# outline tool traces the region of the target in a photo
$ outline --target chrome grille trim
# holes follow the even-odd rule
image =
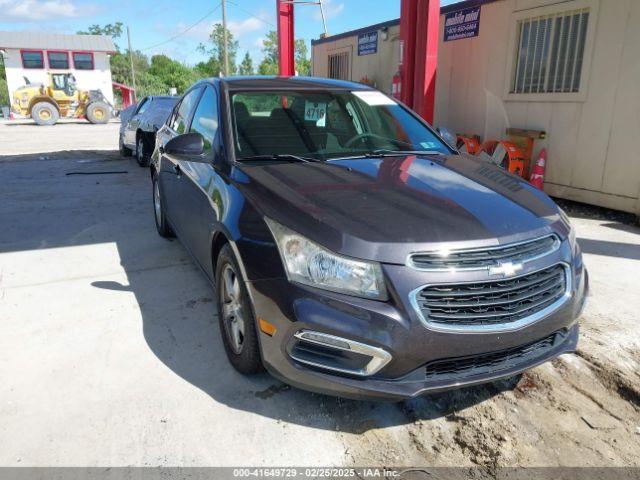
[[[358,342],[345,338],[310,330],[299,330],[293,336],[299,340],[338,350],[342,350],[354,352],[365,356],[369,356],[371,359],[363,369],[356,370],[339,368],[317,362],[313,362],[290,354],[291,358],[300,363],[337,372],[360,376],[364,377],[373,375],[382,369],[385,365],[391,361],[392,355],[384,349]]]
[[[440,251],[415,252],[409,255],[406,263],[409,267],[419,271],[440,272],[484,270],[507,262],[516,263],[526,263],[536,260],[552,253],[559,249],[561,241],[557,235],[551,234],[520,242],[494,246],[452,250],[444,254]]]
[[[570,267],[567,263],[558,263],[538,270],[533,271],[520,275],[499,279],[455,283],[429,284],[418,287],[409,294],[409,300],[420,321],[429,329],[435,331],[457,333],[490,333],[512,331],[526,327],[546,317],[558,309],[571,297],[572,287],[572,279]],[[481,295],[488,292],[501,294],[508,293],[519,287],[498,289],[491,291],[489,285],[499,283],[500,281],[507,282],[534,275],[556,267],[561,267],[564,272],[564,289],[563,293],[557,292],[559,297],[550,304],[546,305],[547,301],[541,300],[528,305],[524,308],[504,313],[480,313],[472,317],[465,315],[458,318],[449,314],[434,318],[433,314],[423,312],[420,295],[424,290],[432,287],[439,288],[450,286],[456,286],[460,287],[486,284],[487,288],[472,291],[473,293]],[[532,310],[531,314],[515,320],[500,322],[475,324],[469,319],[474,318],[483,318],[487,319],[517,315],[528,310]],[[488,305],[502,305],[499,303],[493,303],[489,301]],[[538,283],[543,284],[547,280],[542,280],[538,279]],[[463,309],[465,304],[457,306]],[[449,297],[456,296],[448,293]],[[523,300],[517,298],[513,301]],[[461,293],[457,296],[465,295]],[[456,320],[461,320],[457,324]]]

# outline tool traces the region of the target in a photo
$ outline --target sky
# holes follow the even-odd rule
[[[107,24],[119,21],[130,27],[133,50],[141,50],[148,55],[163,53],[185,63],[193,65],[205,57],[197,51],[197,45],[207,40],[213,24],[221,22],[220,0],[139,0],[133,1],[117,0],[109,1],[87,0],[0,0],[0,30],[31,31],[45,31],[51,33],[75,33],[93,24]],[[227,0],[227,26],[239,42],[238,63],[247,51],[252,56],[255,66],[262,58],[262,42],[269,30],[275,30],[275,0]],[[329,34],[335,34],[400,17],[400,0],[323,0]],[[306,41],[310,51],[310,40],[319,37],[323,30],[319,7],[312,5],[295,5],[295,34]],[[118,42],[121,48],[126,48],[126,34]],[[452,3],[458,0],[442,0],[442,5]]]

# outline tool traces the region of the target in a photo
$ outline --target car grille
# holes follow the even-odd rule
[[[444,376],[448,379],[490,374],[496,374],[519,364],[542,357],[555,346],[561,343],[566,335],[566,331],[558,331],[546,338],[526,345],[495,352],[466,357],[435,361],[426,365],[426,376],[428,380]]]
[[[478,269],[495,266],[508,262],[515,263],[523,263],[550,253],[556,249],[560,243],[559,239],[555,235],[551,235],[530,241],[497,247],[451,251],[446,253],[438,252],[415,253],[410,258],[410,265],[418,269],[432,271],[451,270]]]
[[[516,321],[535,314],[550,306],[563,297],[567,288],[566,269],[559,264],[536,272],[514,278],[484,282],[456,284],[442,284],[427,286],[416,294],[416,305],[428,323],[452,326],[477,326],[503,324]]]

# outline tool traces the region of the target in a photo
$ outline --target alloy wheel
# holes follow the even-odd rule
[[[141,137],[140,139],[138,139],[136,151],[137,159],[141,165],[144,160],[144,143]]]
[[[230,345],[235,354],[241,354],[244,345],[245,331],[245,319],[241,299],[240,281],[236,273],[231,265],[227,264],[224,268],[221,278],[220,295],[220,302],[225,330],[225,332],[228,337]]]
[[[162,210],[160,194],[158,181],[155,181],[154,184],[154,193],[153,191],[154,205],[155,219],[158,226],[161,226],[162,222]]]

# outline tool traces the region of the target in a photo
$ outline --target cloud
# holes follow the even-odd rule
[[[258,18],[251,17],[241,21],[232,21],[228,22],[228,28],[234,36],[237,39],[249,33],[265,29],[267,25]]]
[[[257,18],[252,17],[240,21],[232,20],[226,23],[229,30],[233,35],[236,40],[240,39],[251,33],[262,30],[266,28],[266,24]],[[180,37],[194,39],[200,41],[207,41],[216,23],[221,23],[221,20],[216,20],[209,22],[204,22],[190,29]],[[184,22],[180,22],[172,29],[172,35],[176,35],[185,31],[190,26]]]
[[[183,22],[177,23],[168,36],[180,35],[181,38],[189,38],[201,41],[205,41],[208,39],[211,32],[214,24],[220,21],[215,21],[213,22],[204,22],[190,29],[186,32],[183,32],[189,28],[189,25]]]
[[[344,10],[345,4],[343,3],[335,3],[334,0],[324,0],[322,4],[324,10],[325,18],[329,19],[337,16]],[[316,7],[313,17],[315,20],[320,21],[322,20],[322,15],[319,7]]]
[[[62,18],[73,18],[86,16],[96,12],[96,7],[89,5],[78,6],[71,0],[24,0],[20,1],[10,0],[0,0],[0,20],[6,20],[26,22],[56,21]]]

